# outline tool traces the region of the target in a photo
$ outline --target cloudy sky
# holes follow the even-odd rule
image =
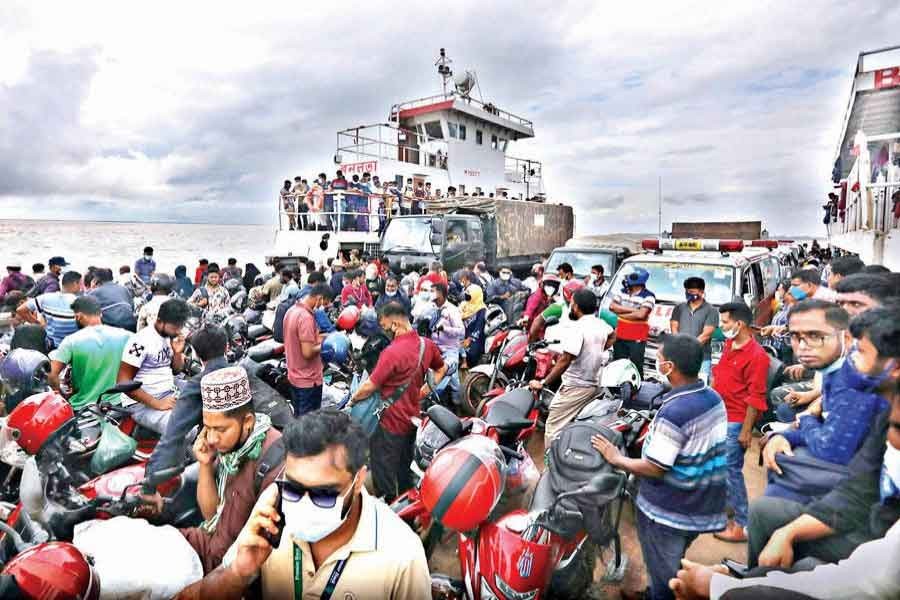
[[[514,154],[542,159],[550,197],[576,206],[578,234],[656,230],[657,176],[663,176],[665,228],[673,220],[761,218],[773,233],[820,233],[820,211],[858,51],[900,43],[900,4],[896,0],[781,2],[469,2],[459,0],[449,3],[249,3],[5,2],[0,5],[0,218],[50,218],[268,223],[274,221],[274,197],[285,176],[331,171],[337,129],[385,120],[391,103],[440,91],[432,63],[439,47],[446,46],[456,68],[476,68],[486,100],[534,120],[537,138],[516,145]]]

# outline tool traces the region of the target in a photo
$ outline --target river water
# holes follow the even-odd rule
[[[64,256],[73,269],[83,273],[90,266],[111,268],[117,275],[120,265],[132,265],[141,256],[143,247],[152,245],[158,271],[172,274],[176,265],[185,264],[190,276],[201,257],[224,266],[229,257],[235,257],[242,268],[249,261],[263,270],[264,256],[271,249],[274,239],[274,227],[266,225],[232,225],[110,222],[15,220],[0,220],[0,270],[5,277],[5,265],[12,260],[21,261],[24,272],[30,274],[32,264],[38,262],[46,263],[51,256]]]

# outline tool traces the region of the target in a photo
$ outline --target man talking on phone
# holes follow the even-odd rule
[[[193,446],[193,452],[199,465],[199,478],[197,486],[197,501],[205,521],[198,528],[180,530],[197,553],[203,565],[204,573],[209,573],[219,566],[227,550],[234,542],[251,513],[260,491],[273,482],[282,467],[285,452],[281,434],[273,427],[267,415],[254,413],[247,373],[241,366],[220,368],[206,375],[201,379],[202,412],[203,426]]]
[[[362,429],[346,414],[335,410],[321,409],[303,415],[288,425],[284,435],[287,453],[283,472],[275,484],[265,489],[243,529],[219,568],[180,593],[178,600],[208,599],[233,600],[262,598],[272,600],[315,598],[325,600],[352,598],[356,600],[420,600],[431,597],[431,580],[421,540],[387,505],[367,493],[364,486],[367,473],[368,443]]]

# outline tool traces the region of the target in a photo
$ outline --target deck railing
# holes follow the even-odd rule
[[[841,191],[845,204],[845,210],[841,210],[838,204],[838,218],[831,223],[831,234],[842,234],[861,231],[885,234],[900,228],[900,220],[894,216],[894,194],[900,190],[900,168],[892,165],[898,156],[893,150],[896,141],[900,141],[900,134],[868,139],[863,136],[857,138],[859,152],[846,181],[841,183],[846,189]],[[883,144],[888,148],[888,162],[879,166],[873,182],[873,170],[870,146],[874,146],[880,154]]]
[[[430,105],[449,100],[459,100],[468,104],[472,104],[484,111],[490,114],[497,116],[521,126],[533,129],[533,122],[529,120],[504,110],[500,109],[491,103],[486,103],[470,97],[463,97],[451,91],[444,93],[417,99],[406,102],[393,105],[391,109],[390,120],[396,120],[400,111],[412,109]]]
[[[447,143],[442,140],[437,140],[421,136],[417,132],[386,124],[374,124],[347,129],[337,132],[337,151],[343,158],[344,154],[354,156],[356,160],[371,158],[397,161],[446,170],[448,158]]]

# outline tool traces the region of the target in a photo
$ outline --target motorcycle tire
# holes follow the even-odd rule
[[[597,551],[595,545],[587,539],[578,551],[576,557],[564,568],[554,572],[546,597],[550,600],[567,600],[573,598],[589,598],[588,591],[593,582]]]
[[[476,415],[484,396],[487,392],[490,381],[490,377],[483,373],[469,371],[462,391],[461,398],[460,407],[465,416],[471,416]]]

